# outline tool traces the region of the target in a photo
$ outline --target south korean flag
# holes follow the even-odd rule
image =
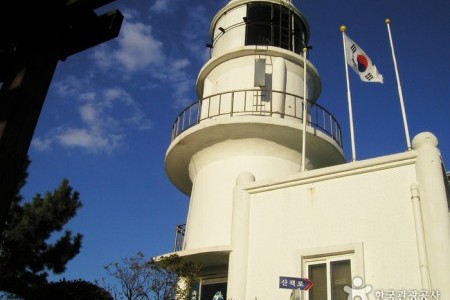
[[[372,61],[360,47],[356,43],[346,36],[345,37],[345,47],[348,65],[359,75],[362,81],[369,82],[376,82],[383,83],[383,77],[378,71],[375,65]]]

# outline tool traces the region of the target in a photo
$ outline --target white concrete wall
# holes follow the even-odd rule
[[[219,64],[208,73],[202,83],[204,87],[203,92],[203,97],[225,92],[246,89],[257,89],[254,84],[255,59],[266,59],[266,71],[267,82],[274,81],[278,78],[277,74],[273,74],[273,67],[277,60],[282,60],[285,66],[286,74],[284,77],[286,82],[280,86],[284,87],[283,89],[277,88],[273,90],[289,93],[303,97],[303,62],[300,56],[294,55],[298,59],[293,61],[280,57],[258,54],[260,55],[253,54],[238,57],[227,60]],[[317,86],[318,75],[317,71],[312,64],[308,64],[307,100],[314,100],[313,96],[320,93],[321,85]],[[269,86],[260,88],[271,88]]]
[[[229,245],[231,237],[233,192],[237,176],[244,172],[252,172],[258,180],[284,176],[298,172],[301,158],[300,153],[275,143],[260,139],[246,139],[244,140],[230,140],[214,145],[203,150],[194,155],[189,166],[190,176],[193,183],[185,240],[185,250],[224,245]]]
[[[416,164],[418,185],[420,200],[420,206],[423,214],[424,234],[424,238],[427,244],[428,266],[430,275],[427,284],[432,288],[439,287],[442,291],[443,295],[442,299],[450,299],[450,226],[448,216],[448,203],[442,159],[438,147],[438,140],[434,135],[428,132],[424,132],[416,136],[413,141],[413,147],[419,153]]]
[[[208,87],[205,83],[204,97],[219,93],[244,89],[254,89],[254,65],[256,56],[248,56],[244,57],[240,57],[224,62],[212,70],[205,79],[208,83]]]
[[[267,188],[267,181],[260,185],[265,186],[260,193],[257,188],[248,189],[250,196],[250,207],[248,255],[245,299],[287,299],[291,291],[278,288],[278,276],[302,277],[304,273],[302,265],[302,255],[310,255],[315,252],[322,253],[328,249],[332,252],[354,245],[362,249],[355,261],[355,276],[360,276],[375,289],[422,289],[414,216],[410,193],[411,184],[416,182],[415,165],[409,164],[392,168],[373,170],[369,168],[361,172],[344,172],[317,178],[312,182],[302,180],[290,187],[276,185]],[[238,295],[227,295],[236,299],[244,299]]]
[[[213,43],[212,56],[218,56],[228,51],[245,45],[245,37],[246,27],[242,17],[246,16],[247,6],[243,5],[234,8],[230,10],[219,19],[216,24],[213,31]],[[225,34],[218,29],[220,27],[227,30]]]

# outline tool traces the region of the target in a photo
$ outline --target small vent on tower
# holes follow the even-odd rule
[[[256,59],[255,62],[254,81],[254,86],[257,87],[265,87],[266,85],[265,78],[266,80],[265,71],[266,59]]]

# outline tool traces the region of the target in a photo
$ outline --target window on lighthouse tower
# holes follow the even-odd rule
[[[305,26],[301,19],[288,8],[284,6],[276,4],[272,4],[265,2],[252,2],[247,4],[246,31],[246,36],[245,45],[263,45],[280,47],[294,52],[300,54],[306,43],[306,31]]]

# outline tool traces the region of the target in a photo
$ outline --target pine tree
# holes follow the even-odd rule
[[[21,187],[26,183],[28,163],[18,188],[18,192],[12,204],[5,227],[0,238],[0,290],[18,295],[26,299],[37,288],[47,284],[47,277],[50,272],[57,274],[63,273],[66,268],[66,264],[80,252],[82,237],[80,233],[73,235],[69,229],[61,233],[65,224],[76,215],[77,211],[82,205],[79,199],[79,193],[73,190],[67,179],[62,180],[61,184],[55,191],[46,193],[44,197],[39,194],[35,195],[31,202],[23,203],[23,198],[19,192]],[[58,233],[59,237],[55,239],[54,234]],[[49,241],[51,237],[54,242]]]
[[[50,283],[41,289],[30,298],[30,300],[99,300],[114,300],[112,296],[109,292],[95,284],[91,282],[79,279],[80,280],[75,280],[67,281],[64,279],[57,282]]]

